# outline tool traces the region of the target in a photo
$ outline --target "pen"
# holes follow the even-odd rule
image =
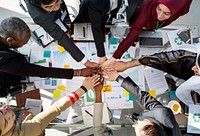
[[[89,112],[86,110],[84,111],[91,116],[92,117],[94,116]]]

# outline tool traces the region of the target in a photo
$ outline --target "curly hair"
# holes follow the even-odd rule
[[[18,40],[29,37],[31,36],[31,32],[29,27],[28,26],[24,21],[19,18],[15,17],[10,17],[8,18],[7,18],[1,21],[0,26],[0,36],[1,38],[12,37],[17,40]]]

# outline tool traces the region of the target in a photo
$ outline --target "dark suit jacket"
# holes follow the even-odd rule
[[[28,11],[34,22],[39,25],[49,34],[56,40],[58,41],[58,44],[64,47],[66,51],[68,51],[73,58],[78,62],[80,62],[85,56],[77,46],[75,46],[71,39],[65,34],[67,33],[63,31],[55,22],[55,21],[62,16],[61,11],[66,11],[67,13],[67,15],[63,22],[63,25],[67,27],[66,25],[66,21],[68,23],[70,22],[69,17],[68,11],[66,6],[64,2],[61,5],[61,6],[60,10],[56,11],[48,12],[41,8],[39,3],[36,2],[36,0],[26,0],[26,5],[28,9]]]
[[[150,96],[148,92],[142,91],[141,92],[140,88],[128,77],[124,79],[121,85],[124,88],[131,94],[135,97],[140,104],[144,106],[144,108],[148,110],[148,111],[141,114],[138,118],[141,120],[147,119],[160,125],[163,127],[168,136],[181,136],[181,133],[179,127],[171,110],[171,109],[168,108],[164,106],[154,98],[151,96]],[[123,78],[121,76],[117,78]]]

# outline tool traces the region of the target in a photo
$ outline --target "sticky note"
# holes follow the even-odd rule
[[[54,90],[53,93],[53,98],[60,98],[61,96],[61,91],[59,90]]]
[[[129,92],[125,90],[124,91],[124,95],[125,97],[129,97]]]
[[[57,87],[57,89],[62,91],[66,92],[66,89],[64,85],[61,85]]]
[[[135,101],[136,99],[133,95],[129,94],[129,100],[131,100]]]
[[[64,47],[63,47],[59,45],[58,48],[58,49],[61,53],[65,51]]]
[[[53,79],[51,83],[52,86],[57,86],[57,80],[55,80]]]
[[[110,40],[110,44],[117,44],[118,43],[116,38],[111,37]]]
[[[172,99],[177,98],[176,94],[174,93],[176,92],[171,90],[170,93],[170,98]]]
[[[43,56],[43,57],[48,58],[50,58],[51,54],[51,51],[47,50],[45,50]]]
[[[70,65],[66,64],[64,66],[65,70],[66,69],[70,68]]]
[[[148,91],[151,96],[155,98],[156,98],[156,90],[150,90]]]
[[[102,89],[102,92],[111,92],[112,91],[111,86],[110,84],[106,84],[108,85],[104,85]]]

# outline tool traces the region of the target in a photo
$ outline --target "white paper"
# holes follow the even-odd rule
[[[42,27],[38,27],[38,28],[33,31],[36,33],[36,34],[38,38],[40,38],[43,44],[46,45],[53,41],[54,40]]]
[[[94,109],[94,105],[92,105],[88,106],[82,107],[82,111],[83,119],[85,127],[89,127],[93,126],[93,119]],[[103,103],[103,112],[102,116],[103,114],[102,120],[102,124],[105,124],[110,122],[109,115],[106,103]]]
[[[144,74],[145,77],[150,90],[156,90],[156,95],[159,95],[165,93],[168,89],[168,85],[167,83],[163,72],[159,70],[149,67],[145,67]]]
[[[104,92],[103,94],[104,102],[106,102],[109,108],[112,109],[128,109],[133,108],[133,101],[128,99],[130,98],[128,96],[127,98],[124,94],[124,90],[123,88],[118,86],[119,87],[112,86],[112,92]]]
[[[189,113],[188,120],[187,133],[193,133],[200,134],[200,105],[189,105]]]
[[[114,118],[120,119],[121,117],[121,115],[122,111],[120,110],[114,110],[113,115]]]
[[[178,30],[174,30],[174,31],[167,32],[167,34],[170,44],[173,50],[174,49],[175,49],[180,46],[185,45],[191,45],[189,44],[185,44],[184,41],[180,40],[182,39],[176,34],[181,30],[179,28]]]
[[[42,100],[28,98],[26,100],[25,106],[26,108],[30,108],[30,110],[29,110],[33,115],[34,116],[41,112],[42,106]]]
[[[94,40],[93,35],[91,28],[91,24],[89,23],[75,23],[74,26],[74,40],[87,40],[92,41]]]

